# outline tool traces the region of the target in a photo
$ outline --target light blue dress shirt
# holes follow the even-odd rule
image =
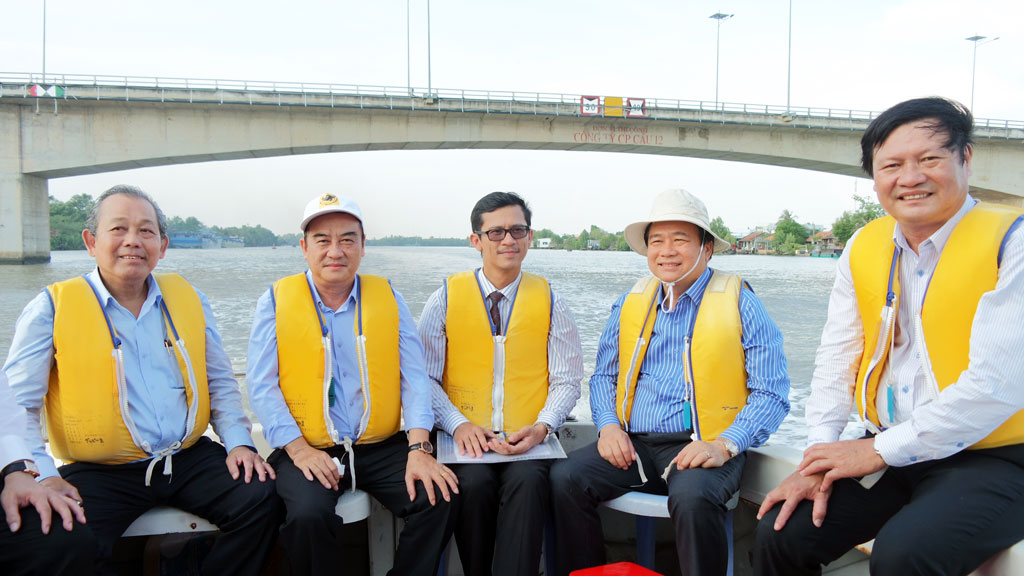
[[[275,305],[271,288],[257,302],[249,344],[247,371],[247,383],[253,410],[264,427],[264,435],[271,446],[279,449],[302,435],[286,403],[280,388]],[[350,296],[337,311],[327,308],[314,287],[316,305],[322,313],[333,344],[333,368],[335,403],[328,411],[340,438],[349,437],[355,441],[363,409],[363,399],[356,353],[354,323],[359,291],[359,280],[357,276]],[[426,374],[423,363],[423,348],[410,312],[402,296],[393,290],[399,309],[399,346],[401,377],[401,400],[406,431],[415,428],[431,430],[434,418],[431,406],[431,383]],[[314,286],[311,274],[307,269],[306,278],[310,286]],[[307,321],[317,324],[317,319],[312,315]]]
[[[638,433],[662,433],[681,432],[688,429],[683,410],[685,390],[683,355],[685,338],[693,324],[713,269],[708,268],[678,300],[672,313],[658,312],[648,348],[642,363],[631,414],[630,431]],[[761,302],[745,284],[740,293],[739,304],[749,394],[746,404],[722,435],[736,443],[740,451],[763,444],[778,427],[789,411],[788,393],[790,385],[781,332],[768,315]],[[610,317],[599,343],[595,371],[590,381],[590,399],[593,418],[598,430],[609,424],[618,424],[615,406],[616,383],[619,367],[619,319],[625,293],[613,305]]]
[[[96,269],[85,277],[95,288],[105,311],[122,342],[129,409],[141,439],[149,443],[155,454],[183,438],[186,425],[187,409],[184,385],[177,360],[167,352],[164,342],[164,322],[160,307],[162,295],[154,277],[147,278],[148,294],[138,318],[116,301],[103,284]],[[10,352],[3,369],[19,403],[26,409],[28,416],[26,440],[43,477],[57,475],[55,464],[45,450],[40,424],[40,412],[47,389],[54,354],[53,345],[54,308],[48,292],[44,290],[25,307],[17,322]],[[243,412],[241,396],[229,359],[224,349],[208,299],[202,292],[196,290],[202,306],[206,327],[206,364],[209,387],[212,425],[229,451],[238,446],[252,446],[249,421]],[[110,338],[105,326],[101,333],[82,334],[83,338]]]

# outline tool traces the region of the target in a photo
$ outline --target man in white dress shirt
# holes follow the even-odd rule
[[[77,575],[92,572],[97,543],[90,529],[84,524],[86,520],[81,502],[37,482],[39,468],[32,459],[32,454],[23,439],[26,434],[26,412],[15,400],[4,373],[0,370],[0,497],[6,521],[0,525],[0,573],[11,576],[27,576],[37,574],[60,575]]]
[[[968,574],[992,555],[1024,538],[1024,329],[1024,232],[1021,225],[1022,209],[976,202],[967,192],[974,151],[972,140],[973,118],[964,105],[934,97],[904,101],[874,119],[862,138],[862,162],[888,215],[866,225],[851,238],[840,260],[806,410],[810,445],[796,471],[767,496],[760,510],[754,563],[756,574],[813,574],[855,545],[876,538],[871,559],[871,574]],[[869,434],[858,440],[838,440],[854,408]]]
[[[482,255],[482,268],[451,275],[427,301],[418,327],[424,344],[426,369],[433,383],[432,403],[437,427],[452,435],[460,453],[478,457],[488,451],[511,455],[521,454],[536,446],[561,426],[579,398],[583,369],[581,345],[575,323],[566,304],[541,277],[521,271],[532,238],[530,209],[519,195],[507,192],[492,192],[479,200],[471,212],[472,244]],[[451,466],[459,479],[461,505],[454,534],[466,575],[533,576],[538,570],[544,525],[549,513],[549,460],[525,460],[491,464],[472,463]]]

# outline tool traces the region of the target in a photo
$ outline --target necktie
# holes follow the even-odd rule
[[[503,294],[499,291],[495,291],[490,293],[487,298],[491,302],[490,311],[490,316],[492,324],[495,326],[496,330],[495,335],[501,335],[502,331],[502,326],[499,308],[499,303],[503,297]]]

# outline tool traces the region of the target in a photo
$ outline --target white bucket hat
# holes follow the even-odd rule
[[[691,223],[701,228],[714,238],[714,252],[722,252],[730,249],[731,245],[717,236],[710,227],[707,209],[702,201],[684,189],[671,189],[663,192],[655,198],[647,220],[632,223],[625,228],[624,236],[629,246],[640,255],[647,256],[647,247],[644,235],[648,226],[655,222],[678,221]]]
[[[300,226],[300,230],[305,232],[306,228],[310,221],[322,215],[335,212],[346,213],[352,215],[362,223],[362,218],[360,208],[353,199],[341,197],[331,193],[325,193],[314,198],[306,205]]]

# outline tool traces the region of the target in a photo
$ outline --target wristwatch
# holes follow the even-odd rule
[[[10,474],[17,472],[26,472],[34,478],[39,478],[40,472],[34,461],[25,459],[27,460],[20,460],[10,463],[0,471],[0,478],[5,478]]]
[[[409,445],[409,452],[420,451],[424,452],[428,454],[433,454],[434,449],[432,444],[428,441],[425,441]]]
[[[723,436],[717,437],[717,440],[721,441],[729,453],[731,458],[737,456],[739,451],[738,447],[735,442],[728,438]]]
[[[546,432],[546,436],[551,436],[549,435],[553,434],[554,430],[551,425],[545,422],[538,421],[537,423],[538,423],[542,424],[545,428]]]

